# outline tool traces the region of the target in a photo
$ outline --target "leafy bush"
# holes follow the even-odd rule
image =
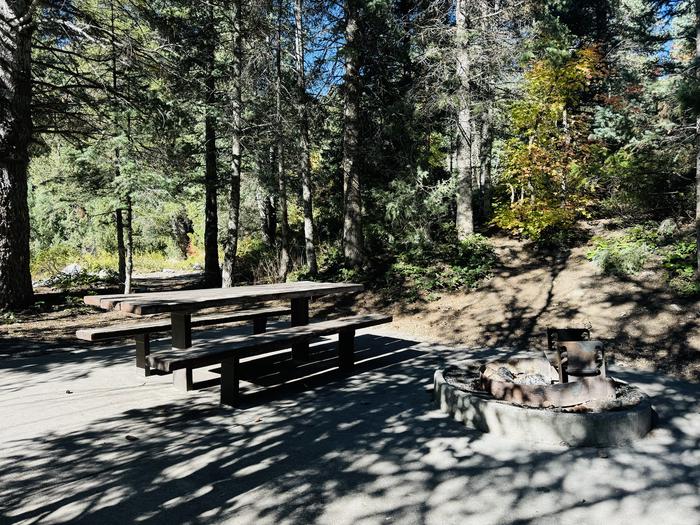
[[[119,277],[116,271],[101,270],[99,273],[89,272],[85,270],[69,274],[60,272],[43,282],[42,284],[49,287],[63,291],[68,291],[78,289],[82,289],[96,286],[113,285],[119,284]]]
[[[483,236],[476,234],[455,245],[439,246],[436,251],[419,253],[413,252],[402,254],[397,262],[392,265],[387,276],[390,283],[399,284],[417,291],[428,291],[456,290],[475,287],[482,280],[490,276],[496,257],[493,248]]]
[[[632,275],[640,271],[644,266],[649,257],[654,251],[652,246],[645,242],[627,237],[617,238],[608,238],[598,237],[594,239],[594,247],[586,254],[588,259],[591,261],[604,273],[620,275]]]
[[[237,250],[236,267],[236,279],[248,282],[261,283],[268,283],[273,282],[277,279],[279,268],[279,263],[275,249],[270,248],[262,239],[255,237],[245,237],[239,241]]]
[[[690,296],[700,294],[700,283],[697,279],[695,274],[697,245],[695,241],[682,240],[669,247],[669,250],[664,253],[663,258],[663,266],[668,271],[669,286],[674,290],[681,295]]]
[[[673,274],[680,273],[687,273],[689,269],[691,273],[694,271],[696,254],[697,254],[697,246],[695,241],[685,241],[681,240],[673,245],[664,253],[663,260],[663,266]]]
[[[58,275],[67,265],[75,263],[88,273],[95,273],[105,270],[117,272],[118,266],[118,257],[117,253],[102,251],[94,253],[82,253],[75,248],[64,244],[57,244],[45,249],[35,251],[32,255],[31,271],[34,278],[50,278]],[[152,252],[142,253],[136,252],[133,258],[134,270],[142,272],[157,272],[167,268],[177,270],[192,270],[194,264],[203,264],[203,257],[199,255],[189,257],[185,260],[170,258],[161,252]]]
[[[64,267],[80,258],[80,254],[77,249],[66,244],[56,244],[32,254],[31,267],[31,272],[33,276],[53,276],[59,274]]]
[[[571,230],[575,226],[579,210],[551,205],[545,202],[518,201],[510,205],[497,207],[494,215],[493,224],[511,233],[537,242],[549,240],[563,232]]]
[[[323,244],[319,246],[317,253],[318,278],[322,280],[349,282],[360,282],[364,280],[363,274],[354,269],[348,267],[342,249],[339,245],[331,244]],[[310,280],[314,277],[310,275],[307,265],[293,270],[289,275],[289,281],[297,281]]]

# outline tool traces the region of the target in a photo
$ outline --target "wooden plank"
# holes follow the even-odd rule
[[[119,295],[88,296],[84,298],[85,303],[105,309],[113,309],[128,313],[143,315],[176,311],[191,311],[212,307],[268,300],[318,297],[331,294],[359,292],[363,289],[362,285],[349,283],[328,283],[302,282],[206,289]]]
[[[142,315],[165,312],[194,310],[217,306],[223,306],[253,301],[264,301],[288,298],[289,299],[327,295],[331,294],[357,292],[363,289],[362,285],[327,283],[309,283],[314,286],[295,286],[269,285],[231,288],[222,293],[213,294],[209,293],[193,297],[182,296],[167,300],[130,301],[118,304],[120,311]],[[235,288],[246,288],[246,290],[239,290]]]
[[[379,314],[365,314],[318,322],[306,325],[284,328],[250,336],[219,337],[200,342],[186,350],[173,349],[165,352],[152,353],[146,358],[151,367],[166,372],[189,367],[195,368],[219,363],[235,355],[239,358],[289,348],[298,343],[306,342],[315,337],[337,333],[341,331],[354,330],[391,322],[392,316]]]
[[[166,332],[170,331],[171,323],[169,319],[159,320],[159,321],[135,323],[124,325],[114,325],[98,328],[77,330],[76,335],[79,339],[90,341],[99,341],[150,333]],[[251,310],[243,310],[221,314],[213,314],[194,318],[191,323],[192,327],[197,327],[251,320],[267,319],[267,317],[276,317],[290,314],[291,309],[282,307],[270,307]]]

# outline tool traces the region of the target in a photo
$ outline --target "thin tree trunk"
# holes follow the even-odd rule
[[[216,120],[214,116],[208,114],[205,118],[205,220],[204,243],[204,262],[205,282],[207,287],[216,287],[221,285],[221,273],[219,265],[218,242],[218,197],[217,193],[218,187],[216,138]]]
[[[204,263],[205,283],[206,287],[217,287],[221,285],[221,271],[219,266],[218,243],[218,181],[216,137],[217,120],[214,111],[214,107],[216,99],[214,71],[215,67],[214,20],[213,8],[210,3],[208,9],[209,45],[207,49],[206,94],[205,139],[205,214],[204,241]]]
[[[470,157],[469,162],[471,174],[471,179],[472,189],[481,190],[481,181],[480,164],[482,141],[482,119],[480,115],[476,117],[472,116],[471,127],[470,150]]]
[[[696,267],[698,275],[700,276],[700,113],[696,117],[696,237],[697,263]],[[700,0],[695,0],[696,30],[696,79],[700,84]]]
[[[118,268],[119,282],[124,283],[126,279],[126,255],[125,248],[124,233],[123,210],[119,207],[115,212],[117,241],[118,263]]]
[[[358,0],[347,0],[346,5],[345,52],[346,50],[344,87],[345,93],[343,152],[342,162],[344,181],[344,208],[343,247],[344,255],[350,265],[356,268],[361,267],[364,261],[362,229],[361,193],[358,161],[359,145],[359,121],[361,88],[359,72],[359,48],[361,44],[359,32],[359,9]]]
[[[281,109],[281,83],[282,79],[281,48],[282,0],[279,0],[276,37],[275,62],[276,77],[275,82],[275,118],[276,130],[275,134],[276,146],[276,160],[279,206],[280,215],[279,220],[280,227],[279,238],[280,247],[278,277],[281,282],[285,282],[288,273],[290,264],[289,247],[286,179],[284,171],[284,158]]]
[[[242,103],[241,99],[242,65],[241,0],[231,0],[230,7],[232,58],[230,83],[231,83],[231,169],[229,184],[229,208],[226,237],[224,244],[224,259],[222,275],[222,287],[231,287],[234,283],[234,276],[239,230],[241,167],[241,153]]]
[[[302,193],[304,224],[305,251],[308,268],[311,275],[316,275],[318,271],[315,246],[315,235],[313,217],[313,205],[310,154],[309,123],[306,89],[303,26],[303,0],[295,0],[295,53],[297,88],[297,111],[299,118],[299,144],[300,152],[299,165]]]
[[[21,308],[30,304],[34,298],[30,270],[30,251],[29,247],[30,225],[27,197],[28,191],[27,171],[29,160],[28,148],[31,141],[33,128],[31,113],[32,88],[31,79],[31,43],[33,27],[31,16],[34,7],[26,0],[0,0],[0,84],[0,310]]]
[[[468,19],[469,0],[458,0],[456,10],[456,33],[457,57],[456,62],[457,74],[460,84],[460,99],[457,117],[457,151],[456,158],[457,180],[456,207],[456,227],[458,240],[463,240],[474,231],[472,192],[471,154],[471,137],[470,78],[470,69],[468,43]]]
[[[491,160],[493,145],[493,130],[492,125],[493,111],[489,100],[487,111],[486,109],[482,123],[480,160],[480,170],[482,194],[482,208],[484,221],[487,222],[492,218],[492,198],[491,175],[492,164]]]
[[[131,293],[132,289],[133,259],[133,209],[131,196],[127,196],[126,203],[126,225],[125,267],[124,293],[127,294]]]
[[[274,198],[267,189],[261,184],[256,190],[256,200],[260,222],[261,231],[264,242],[266,246],[271,248],[275,245],[276,233],[276,227],[277,223],[275,215],[275,207]]]

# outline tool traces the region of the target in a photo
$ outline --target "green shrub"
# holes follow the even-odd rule
[[[476,234],[470,236],[465,240],[454,245],[446,245],[438,246],[434,252],[420,251],[406,252],[390,267],[387,278],[388,283],[399,284],[410,289],[423,292],[444,291],[473,288],[490,276],[496,257],[493,248],[483,236]]]
[[[695,241],[691,240],[682,240],[670,246],[668,250],[663,254],[663,266],[667,271],[667,275],[670,287],[679,294],[685,296],[693,296],[700,293],[700,283],[696,277],[696,265],[697,245]]]
[[[58,244],[42,250],[39,250],[32,254],[31,269],[32,276],[36,279],[41,278],[52,278],[60,274],[62,269],[72,263],[77,263],[86,273],[95,273],[105,270],[117,272],[118,268],[118,254],[113,252],[99,251],[95,253],[80,253],[77,249],[64,244]],[[133,257],[134,271],[141,272],[158,272],[167,268],[177,270],[191,270],[195,264],[203,264],[202,256],[196,255],[185,260],[174,258],[170,258],[161,252],[152,252],[142,253],[136,252]]]
[[[490,269],[496,259],[496,256],[493,247],[485,237],[479,234],[473,234],[457,244],[456,260],[454,262],[462,266],[473,267],[486,266]]]
[[[646,223],[633,226],[628,229],[625,235],[625,240],[642,242],[653,248],[657,248],[664,238],[659,232],[658,227],[654,222],[646,222]]]
[[[270,247],[261,239],[257,237],[245,237],[239,241],[237,250],[236,267],[236,279],[241,281],[257,283],[266,283],[275,282],[278,276],[279,266],[278,256],[276,250]]]
[[[686,241],[682,240],[670,246],[663,256],[663,266],[672,274],[681,274],[694,273],[695,266],[696,262],[697,246],[695,241]]]
[[[574,228],[580,211],[575,209],[562,206],[553,206],[545,202],[532,202],[525,200],[497,207],[494,215],[493,224],[515,235],[537,242],[548,241]]]
[[[58,273],[44,282],[44,285],[63,291],[67,291],[105,285],[115,285],[119,284],[119,277],[116,271],[101,270],[99,274],[84,270],[71,274]]]
[[[31,264],[31,272],[34,277],[45,277],[59,274],[64,267],[80,258],[80,254],[77,249],[66,244],[56,244],[45,249],[32,253]]]
[[[594,239],[594,247],[586,254],[588,259],[594,263],[603,273],[621,275],[632,275],[640,271],[644,266],[650,256],[653,252],[653,247],[641,240],[634,240],[627,237],[617,238],[608,238],[598,237]]]
[[[334,244],[323,244],[318,247],[317,254],[318,274],[317,278],[323,280],[347,282],[359,282],[366,281],[369,274],[361,272],[347,266],[346,260],[341,247]],[[291,271],[287,280],[296,281],[310,280],[314,278],[309,272],[308,266],[303,266]]]

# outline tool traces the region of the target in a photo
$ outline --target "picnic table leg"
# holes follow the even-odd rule
[[[347,372],[352,370],[354,366],[354,344],[355,330],[350,329],[346,330],[339,331],[338,347],[339,355],[339,367],[341,371]]]
[[[136,367],[144,369],[144,376],[150,376],[151,374],[150,368],[146,360],[148,355],[150,354],[150,339],[149,334],[138,334],[135,336],[136,352]]]
[[[265,332],[266,331],[267,321],[267,317],[258,317],[253,320],[253,334],[260,334]]]
[[[173,348],[184,349],[192,347],[191,322],[191,314],[188,312],[171,312],[171,324],[172,344]],[[179,389],[187,391],[192,390],[193,384],[193,379],[192,368],[173,371],[173,384]]]
[[[235,405],[239,397],[239,358],[235,356],[221,362],[221,380],[220,403],[227,405]]]
[[[291,298],[291,325],[294,326],[309,325],[309,299],[305,297],[301,298]],[[309,345],[308,341],[303,343],[299,343],[292,346],[292,358],[298,360],[307,360],[309,355]]]

